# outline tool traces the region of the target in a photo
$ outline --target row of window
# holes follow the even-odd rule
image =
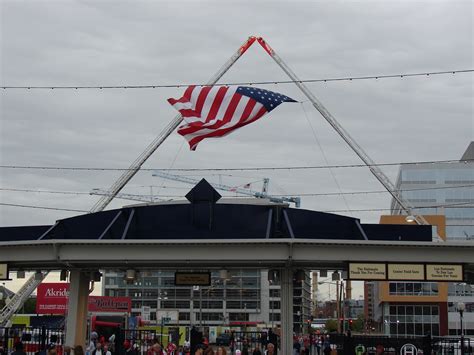
[[[471,181],[470,183],[474,182],[474,173],[473,169],[466,166],[463,168],[459,168],[457,169],[451,166],[447,170],[436,169],[402,169],[401,174],[401,179],[405,184],[405,181],[432,181],[442,183],[444,182],[453,184],[460,183],[465,183]]]
[[[133,298],[154,299],[159,299],[163,300],[168,299],[187,299],[185,300],[194,299],[221,299],[225,298],[230,300],[234,299],[251,298],[260,298],[260,289],[204,289],[201,291],[192,291],[188,289],[164,289],[160,290],[154,289],[148,289],[144,290],[140,289],[106,289],[106,295],[114,297],[129,296]]]
[[[448,295],[451,296],[474,296],[474,285],[464,284],[450,283],[448,286]]]
[[[395,335],[399,336],[406,335],[425,335],[429,333],[434,336],[439,336],[439,307],[436,305],[389,305],[388,314],[384,316],[384,323],[391,335]]]
[[[105,276],[105,284],[108,286],[120,286],[124,287],[128,285],[138,287],[175,287],[175,281],[174,277],[147,277],[139,278],[131,283],[131,284],[126,281],[123,276]],[[231,278],[225,282],[215,282],[211,288],[256,288],[260,286],[260,276],[250,276],[248,277]],[[203,289],[207,289],[210,287],[203,287]]]
[[[438,284],[435,282],[389,282],[389,291],[390,295],[415,296],[431,296],[438,295]]]
[[[168,308],[189,309],[191,305],[191,301],[179,300],[162,300],[158,303],[156,300],[152,301],[146,300],[141,301],[135,299],[132,303],[132,308],[136,309],[145,306],[153,308],[159,307],[164,308]],[[228,309],[260,309],[260,302],[253,300],[231,301],[227,300],[225,306]],[[207,309],[224,309],[224,301],[213,301],[203,300],[202,304],[202,308]],[[269,301],[269,309],[275,311],[279,311],[281,306],[280,301]],[[201,308],[200,301],[193,301],[192,304],[195,310]]]

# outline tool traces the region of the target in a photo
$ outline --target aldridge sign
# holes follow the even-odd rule
[[[37,289],[37,293],[36,314],[58,314],[62,315],[66,314],[68,304],[69,288],[69,283],[41,283]],[[131,299],[127,297],[89,296],[88,303],[88,312],[120,312],[122,313],[131,311]]]

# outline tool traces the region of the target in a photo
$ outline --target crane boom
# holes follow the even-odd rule
[[[114,198],[139,170],[146,161],[166,139],[179,125],[182,122],[183,118],[179,113],[162,131],[136,159],[131,165],[115,182],[108,190],[108,194],[101,197],[91,209],[90,213],[103,211]],[[209,81],[207,85],[214,85],[246,51],[256,40],[256,37],[252,36],[240,47]]]
[[[413,215],[417,223],[421,225],[430,225],[423,216],[413,214],[413,207],[409,201],[403,198],[391,181],[361,147],[337,121],[325,107],[306,86],[266,42],[263,38],[259,37],[258,42],[280,67],[291,79],[321,114],[325,119],[367,166],[372,173],[399,204],[402,209],[406,211],[408,215]]]
[[[254,191],[247,189],[236,187],[234,187],[219,183],[212,183],[211,185],[216,189],[224,191],[228,191],[259,198],[266,198],[273,202],[282,203],[287,202],[294,203],[296,207],[300,207],[301,203],[300,197],[294,197],[274,196],[267,194],[269,179],[265,177],[262,192]],[[190,178],[185,176],[172,174],[161,171],[156,171],[151,175],[171,180],[178,181],[194,185],[200,181],[198,179]]]
[[[0,327],[5,327],[10,319],[29,297],[36,288],[43,280],[47,276],[49,272],[47,270],[46,272],[38,273],[31,275],[25,283],[10,300],[3,308],[0,312]]]
[[[147,202],[151,202],[166,201],[165,199],[159,198],[152,195],[148,196],[144,195],[131,194],[123,193],[116,193],[116,198],[128,200]],[[95,195],[102,196],[109,195],[109,192],[105,190],[99,189],[93,189],[90,193],[90,195]]]

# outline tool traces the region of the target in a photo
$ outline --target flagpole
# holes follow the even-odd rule
[[[133,177],[139,170],[146,161],[178,126],[182,122],[183,118],[179,113],[162,131],[135,160],[131,165],[115,182],[108,190],[108,194],[101,197],[90,210],[90,213],[103,211],[114,198],[121,190]],[[207,85],[214,85],[232,66],[247,50],[256,40],[257,38],[251,35],[247,40],[232,56],[207,83]]]
[[[409,201],[403,198],[391,181],[361,147],[339,123],[326,108],[288,66],[275,52],[261,36],[256,39],[262,47],[291,79],[327,121],[367,166],[372,173],[392,196],[400,206],[409,215],[413,215],[418,225],[430,225],[424,217],[413,213],[413,207]],[[439,237],[433,239],[440,240]]]

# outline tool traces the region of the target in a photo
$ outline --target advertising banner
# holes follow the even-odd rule
[[[41,283],[37,289],[37,293],[36,314],[57,314],[62,315],[66,314],[68,304],[69,288],[69,283]],[[122,313],[131,311],[131,299],[127,297],[89,296],[88,305],[88,312],[120,312]]]

